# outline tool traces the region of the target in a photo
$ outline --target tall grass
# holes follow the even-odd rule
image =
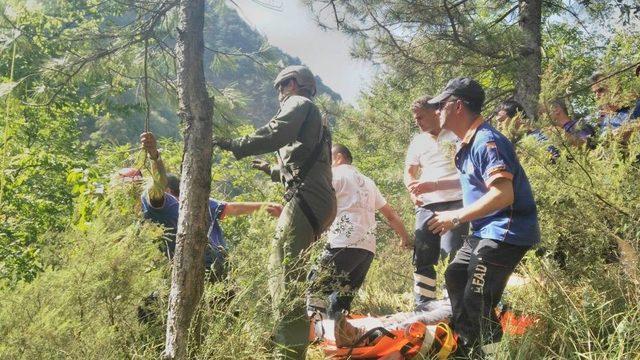
[[[590,153],[578,151],[551,164],[544,161],[544,150],[522,145],[521,157],[535,192],[543,238],[538,254],[530,251],[518,271],[531,279],[528,285],[508,290],[504,298],[516,310],[538,317],[540,323],[524,336],[504,338],[497,359],[636,359],[640,353],[640,294],[634,274],[638,271],[638,262],[617,260],[621,257],[616,245],[622,239],[629,247],[626,251],[637,252],[640,232],[639,171],[637,158],[640,140],[635,136],[624,149],[613,143]],[[58,234],[51,234],[51,247],[46,250],[47,268],[33,281],[0,290],[0,358],[19,359],[47,358],[86,359],[156,359],[162,351],[169,275],[167,261],[157,249],[163,231],[156,226],[140,222],[137,197],[131,189],[108,188],[105,199],[92,202],[91,221]],[[192,330],[190,356],[196,359],[269,359],[274,345],[271,340],[275,322],[269,290],[268,260],[275,221],[262,213],[248,217],[228,218],[222,223],[230,248],[228,279],[207,286]],[[378,315],[410,310],[413,304],[411,252],[401,249],[392,231],[381,220],[378,232],[378,250],[365,284],[358,292],[353,305],[354,312]],[[217,197],[238,200],[278,199],[278,189],[264,185],[264,179],[247,177],[246,166],[221,157],[214,168],[214,181],[226,181],[213,186]],[[410,229],[414,214],[398,178],[377,181],[390,202],[398,209]],[[139,322],[137,309],[154,290],[159,297],[146,305],[156,316],[146,322]],[[321,349],[310,348],[309,359],[324,359]],[[318,255],[323,245],[320,241],[311,250],[311,257]],[[304,294],[306,284],[292,290],[300,297]],[[438,267],[440,283],[445,265]],[[311,264],[303,264],[306,272]],[[588,171],[579,170],[578,163]]]

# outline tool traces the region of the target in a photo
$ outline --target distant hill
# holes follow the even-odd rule
[[[226,68],[218,72],[210,68],[206,78],[212,79],[213,83],[220,87],[234,86],[244,94],[249,100],[246,113],[252,122],[256,125],[261,125],[272,116],[278,108],[277,95],[272,83],[279,70],[274,67],[269,68],[260,65],[248,57],[237,57],[237,68]],[[267,43],[267,39],[249,26],[238,14],[236,10],[227,7],[220,11],[211,11],[208,15],[208,25],[205,30],[205,41],[211,48],[226,52],[258,53]],[[275,47],[271,47],[260,55],[274,63],[279,63],[283,65],[296,65],[301,64],[301,60],[288,54]],[[316,76],[318,95],[326,94],[334,100],[341,101],[341,96],[323,83],[320,77]],[[212,64],[213,54],[208,52],[205,60],[206,64]]]
[[[278,108],[277,94],[273,86],[273,80],[283,66],[302,64],[300,59],[287,54],[278,48],[269,46],[265,37],[252,28],[240,17],[235,9],[218,4],[209,6],[206,12],[204,35],[206,49],[204,61],[206,78],[209,84],[220,90],[212,92],[216,101],[214,119],[217,124],[239,124],[248,123],[258,126],[264,125],[276,112]],[[144,122],[144,112],[141,108],[138,95],[134,94],[135,88],[112,99],[109,113],[96,119],[83,119],[82,124],[85,137],[92,139],[95,144],[106,142],[114,143],[137,142]],[[179,123],[176,100],[165,96],[156,96],[151,99],[150,129],[159,136],[179,138]],[[318,95],[327,94],[332,100],[341,101],[341,96],[323,83],[321,79],[316,76]]]

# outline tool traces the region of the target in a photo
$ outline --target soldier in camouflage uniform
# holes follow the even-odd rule
[[[231,151],[237,159],[277,151],[278,166],[271,166],[262,160],[254,160],[254,168],[264,171],[275,181],[284,183],[286,191],[285,198],[287,202],[279,219],[273,244],[270,262],[270,289],[274,302],[274,311],[278,322],[275,336],[277,357],[289,359],[304,359],[308,342],[309,324],[305,309],[304,296],[305,265],[308,259],[307,249],[332,222],[336,213],[336,199],[332,184],[330,134],[322,119],[319,109],[311,100],[316,91],[315,79],[309,69],[303,66],[289,66],[279,73],[273,84],[279,92],[280,110],[266,125],[256,130],[254,134],[236,139],[217,139],[213,142],[223,150]]]

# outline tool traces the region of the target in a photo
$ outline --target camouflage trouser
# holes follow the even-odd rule
[[[275,338],[276,346],[276,359],[304,359],[306,355],[306,350],[309,340],[309,320],[306,313],[305,299],[304,295],[306,290],[306,268],[309,258],[308,250],[315,239],[313,229],[299,205],[299,199],[295,198],[286,204],[278,221],[270,259],[270,291],[273,299],[274,313],[276,320]],[[328,221],[330,224],[331,210],[320,214],[316,213],[321,226],[325,227]]]

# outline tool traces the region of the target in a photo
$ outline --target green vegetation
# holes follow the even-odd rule
[[[76,61],[75,54],[90,54],[101,45],[91,44],[91,35],[135,17],[122,2],[50,1],[40,3],[4,0],[1,4],[0,85],[0,339],[0,359],[64,358],[83,359],[158,358],[163,346],[169,266],[158,248],[162,240],[162,229],[140,220],[139,185],[117,183],[112,176],[121,166],[141,167],[148,176],[135,140],[144,127],[145,109],[142,80],[144,46],[140,44],[83,68],[69,82],[59,82],[65,74],[45,71],[47,67]],[[526,337],[505,339],[499,358],[634,359],[640,351],[640,269],[637,253],[640,248],[640,132],[634,132],[627,138],[610,134],[601,138],[594,150],[570,146],[542,115],[534,125],[544,128],[562,155],[552,164],[539,144],[525,140],[518,144],[518,153],[535,191],[543,237],[540,249],[529,253],[519,271],[531,280],[528,285],[509,291],[505,298],[514,308],[540,318],[539,324]],[[361,171],[374,179],[409,227],[413,222],[413,210],[400,177],[405,150],[414,129],[408,106],[418,95],[437,92],[451,75],[473,74],[491,91],[485,114],[513,89],[514,68],[478,68],[481,58],[465,53],[470,62],[420,72],[403,61],[384,61],[387,67],[355,109],[332,101],[340,98],[328,88],[321,91],[329,95],[318,99],[334,125],[334,141],[350,146]],[[253,216],[227,219],[221,222],[230,248],[230,276],[224,283],[208,284],[194,326],[192,356],[204,359],[269,359],[272,326],[267,271],[268,253],[275,222],[264,213]],[[276,49],[266,49],[262,39],[241,22],[235,12],[213,1],[208,12],[207,46],[219,52],[207,54],[208,75],[216,102],[216,132],[246,133],[275,112],[276,103],[271,84],[276,61],[296,62]],[[579,25],[549,22],[544,29],[542,101],[575,92],[570,98],[574,114],[594,114],[596,104],[585,87],[589,73],[601,68],[607,74],[639,60],[640,35],[628,27],[602,35],[585,33]],[[410,310],[412,302],[411,255],[400,248],[393,232],[381,220],[378,232],[379,249],[366,283],[353,304],[357,312],[379,314]],[[250,159],[238,162],[216,150],[212,172],[212,197],[232,201],[281,201],[281,188],[250,168]],[[162,137],[163,157],[170,171],[178,171],[181,157],[175,98],[158,83],[150,81],[150,129]],[[640,79],[627,71],[610,80],[615,100],[627,105],[640,96]],[[159,79],[169,73],[159,43],[151,41],[150,75]],[[443,49],[427,43],[418,55],[430,61]],[[141,304],[153,314],[145,323],[137,319]],[[158,32],[164,34],[175,19],[170,16]],[[310,358],[322,359],[321,351],[312,348]],[[227,304],[222,300],[230,290],[236,294]],[[223,54],[250,53],[260,64],[248,57]],[[323,244],[317,243],[312,251],[318,253]],[[145,302],[153,291],[158,297]]]

